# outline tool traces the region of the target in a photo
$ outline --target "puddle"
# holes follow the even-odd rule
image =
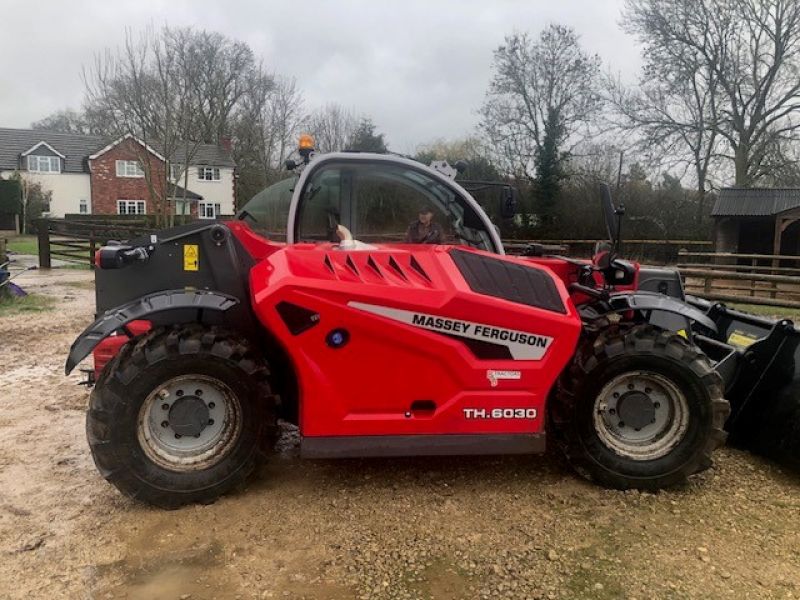
[[[136,559],[126,559],[94,568],[93,598],[124,598],[132,600],[176,600],[180,598],[189,598],[197,600],[232,597],[239,591],[228,579],[223,566],[220,545],[215,545],[199,548],[179,555],[169,554],[148,558],[146,562],[136,565],[132,564]]]

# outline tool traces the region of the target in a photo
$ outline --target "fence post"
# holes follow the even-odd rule
[[[90,240],[89,251],[89,261],[90,269],[95,269],[95,256],[97,248],[96,247],[96,240],[93,232]]]
[[[704,279],[704,293],[707,295],[711,293],[712,291],[712,283],[713,279],[711,276],[707,275]]]
[[[49,234],[49,223],[47,219],[39,219],[36,221],[38,241],[38,249],[39,267],[45,269],[51,269],[51,260]]]

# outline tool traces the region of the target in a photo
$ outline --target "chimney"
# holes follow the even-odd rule
[[[222,136],[220,139],[220,144],[223,148],[229,152],[233,151],[232,150],[232,144],[233,146],[232,138],[229,136]]]

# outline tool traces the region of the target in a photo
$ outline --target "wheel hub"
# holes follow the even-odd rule
[[[168,421],[169,425],[174,432],[182,436],[197,436],[208,426],[210,414],[208,407],[202,399],[193,395],[178,398],[171,407],[168,414]]]
[[[622,394],[617,403],[617,411],[620,420],[626,425],[635,429],[633,430],[639,430],[655,421],[656,411],[653,401],[647,393],[640,391],[630,391]]]
[[[241,424],[241,408],[238,400],[228,385],[215,378],[199,374],[183,375],[167,380],[150,393],[143,403],[140,411],[137,435],[141,446],[150,459],[168,469],[178,471],[187,471],[205,468],[220,461],[231,448],[240,432]]]
[[[617,376],[603,386],[595,401],[593,424],[598,437],[607,448],[622,456],[636,460],[654,460],[667,454],[681,441],[688,427],[689,409],[685,395],[673,381],[658,373],[650,371],[630,371]]]

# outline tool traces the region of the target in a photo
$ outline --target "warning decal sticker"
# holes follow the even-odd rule
[[[199,271],[199,246],[195,244],[187,244],[183,246],[183,259],[184,265],[183,267],[184,271]]]

